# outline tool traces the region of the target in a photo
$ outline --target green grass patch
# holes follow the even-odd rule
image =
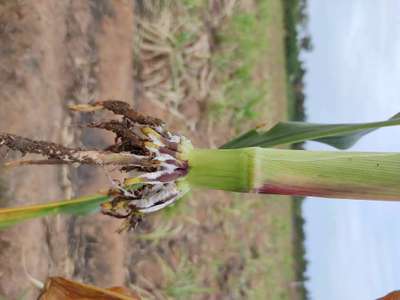
[[[253,12],[244,12],[237,8],[234,12],[222,25],[216,36],[217,47],[213,54],[212,63],[215,67],[217,71],[217,80],[221,89],[218,93],[214,94],[213,100],[210,109],[211,115],[218,118],[223,114],[230,113],[232,118],[233,124],[240,124],[241,121],[254,119],[258,116],[257,111],[257,107],[265,99],[266,91],[265,84],[254,80],[255,71],[258,64],[265,54],[268,45],[268,41],[266,37],[269,23],[269,1],[258,1],[257,8],[257,13]]]
[[[178,265],[174,268],[172,267],[161,258],[159,260],[159,265],[165,277],[166,281],[165,285],[163,289],[168,298],[175,299],[189,299],[197,295],[204,295],[209,293],[211,289],[203,287],[201,283],[198,280],[197,271],[195,265],[190,262],[184,255],[180,260]]]

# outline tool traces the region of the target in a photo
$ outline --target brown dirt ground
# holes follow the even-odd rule
[[[262,200],[258,197],[245,198],[221,192],[195,192],[182,205],[166,214],[152,217],[135,233],[116,234],[120,221],[101,215],[81,217],[60,216],[31,221],[0,232],[0,294],[14,300],[26,290],[26,299],[33,299],[37,294],[28,281],[24,268],[34,277],[44,281],[47,276],[62,276],[106,287],[116,285],[132,286],[151,292],[153,299],[164,299],[174,294],[173,288],[177,281],[195,277],[204,289],[190,299],[247,299],[249,290],[261,280],[255,276],[244,276],[244,272],[250,272],[247,266],[260,255],[273,255],[279,252],[279,239],[274,236],[264,237],[270,227],[282,226],[270,216],[289,216],[290,206],[288,201]],[[111,137],[81,129],[77,126],[88,118],[69,113],[66,109],[67,104],[89,101],[95,99],[121,99],[135,104],[139,110],[165,120],[173,130],[183,132],[199,146],[208,146],[232,135],[233,131],[222,129],[224,122],[212,125],[213,135],[209,135],[210,121],[204,111],[197,109],[198,126],[194,132],[152,101],[144,100],[135,92],[133,52],[135,15],[133,1],[79,0],[52,1],[48,0],[22,0],[18,1],[0,1],[0,130],[22,135],[36,139],[44,139],[69,145],[102,146]],[[93,192],[109,184],[103,170],[84,168],[31,166],[1,174],[7,184],[7,190],[0,203],[2,207],[50,201]],[[283,62],[283,33],[279,26],[268,38],[277,45],[267,55],[278,59],[268,59],[260,65],[258,78],[270,82],[267,106],[261,118],[271,124],[285,117],[286,109]],[[283,275],[273,274],[281,290],[289,289],[289,284]],[[245,215],[240,215],[243,207],[252,209]]]

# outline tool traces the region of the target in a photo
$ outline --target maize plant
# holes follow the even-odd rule
[[[236,138],[217,149],[199,149],[194,147],[189,139],[177,133],[170,132],[161,120],[143,115],[135,111],[126,102],[110,100],[72,106],[71,109],[81,112],[93,112],[99,110],[108,110],[121,117],[119,119],[89,123],[87,127],[103,129],[113,132],[116,136],[114,144],[101,151],[76,148],[68,148],[58,144],[34,140],[6,133],[0,133],[0,145],[11,150],[42,155],[45,159],[37,160],[24,159],[6,162],[6,167],[37,164],[82,164],[102,166],[106,165],[117,166],[124,175],[124,182],[113,181],[111,187],[91,196],[26,207],[0,209],[0,227],[5,227],[31,218],[60,213],[86,213],[99,207],[103,214],[118,218],[124,219],[121,229],[132,229],[146,214],[153,213],[173,204],[190,190],[195,187],[245,193],[277,194],[354,199],[400,200],[400,153],[373,153],[329,151],[324,152],[276,149],[270,147],[312,140],[328,144],[339,149],[347,149],[364,135],[377,128],[400,124],[400,113],[387,121],[358,124],[314,124],[299,122],[283,122],[276,124],[271,130],[264,130],[262,126],[252,130]]]

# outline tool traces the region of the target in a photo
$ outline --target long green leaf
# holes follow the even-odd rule
[[[85,214],[96,210],[99,206],[99,204],[108,200],[110,196],[99,194],[86,196],[73,199],[54,202],[44,204],[27,206],[15,208],[10,208],[0,209],[0,229],[4,228],[29,219],[62,213],[69,214]]]
[[[280,122],[270,129],[266,131],[261,128],[257,128],[249,131],[225,144],[219,148],[228,149],[248,147],[270,147],[280,145],[297,143],[311,140],[327,144],[339,149],[348,149],[358,141],[363,136],[379,128],[384,127],[400,125],[400,112],[386,121],[365,123],[347,124],[320,124],[301,122]]]

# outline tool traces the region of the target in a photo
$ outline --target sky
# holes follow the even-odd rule
[[[400,0],[309,0],[310,30],[315,50],[303,55],[308,71],[306,77],[306,110],[308,121],[330,123],[376,121],[386,119],[400,111]],[[310,278],[306,285],[310,293],[310,299],[317,300],[375,299],[392,291],[400,288],[400,202],[387,202],[322,199],[311,197],[304,202],[303,212],[306,222],[305,226],[306,238],[306,258],[309,262],[306,275]],[[385,128],[377,131],[362,139],[351,151],[400,151],[400,128]],[[307,143],[307,149],[320,150],[333,150],[332,148],[316,143]]]

